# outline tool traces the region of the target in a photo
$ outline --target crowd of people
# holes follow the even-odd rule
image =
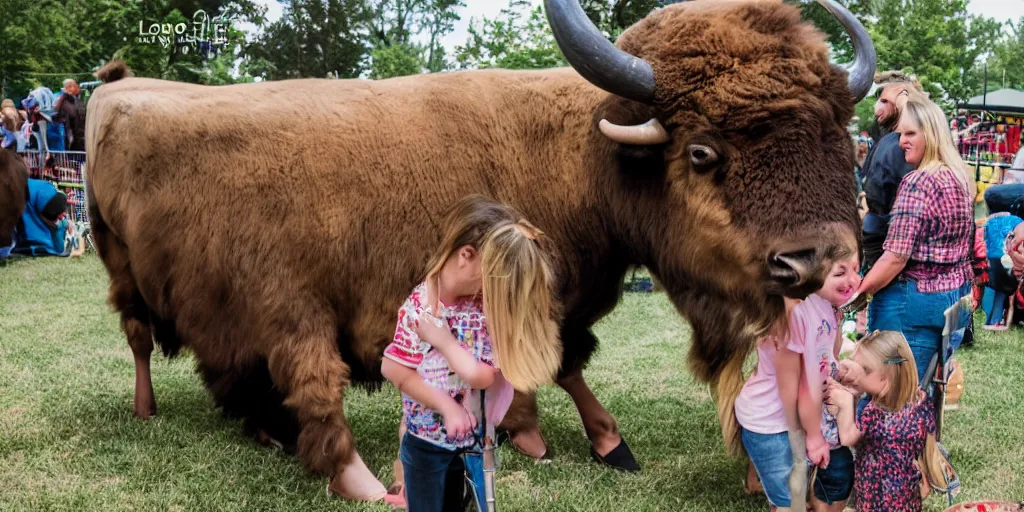
[[[803,301],[788,301],[786,327],[758,342],[758,365],[733,404],[741,444],[751,463],[747,481],[747,492],[764,492],[771,508],[801,506],[806,496],[792,493],[808,488],[809,506],[818,511],[842,511],[852,498],[857,511],[921,511],[923,498],[933,489],[951,492],[960,485],[936,439],[936,424],[930,372],[942,344],[947,311],[975,291],[978,236],[982,238],[981,257],[987,264],[990,285],[998,289],[989,297],[988,323],[1010,324],[997,305],[1016,289],[1019,294],[1024,267],[1024,223],[1018,218],[1024,193],[1016,184],[993,187],[985,194],[994,215],[975,222],[974,208],[977,186],[973,173],[962,160],[942,110],[930,100],[915,77],[894,71],[877,75],[875,118],[883,132],[876,142],[865,134],[856,138],[856,176],[862,220],[862,252],[839,257],[821,289]],[[841,327],[844,311],[858,311],[867,327],[850,353],[845,355]],[[800,444],[792,444],[792,431],[803,433],[807,453],[795,454]]]
[[[78,83],[71,78],[63,81],[63,89],[56,94],[46,87],[39,87],[30,92],[20,103],[20,110],[12,99],[3,99],[0,105],[0,133],[2,140],[0,148],[14,148],[18,151],[32,150],[53,151],[85,151],[85,112],[84,103],[80,97],[81,89]]]

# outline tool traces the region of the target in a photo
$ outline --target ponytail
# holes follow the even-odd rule
[[[505,379],[518,391],[528,392],[553,381],[560,365],[562,354],[557,325],[552,316],[552,273],[537,239],[544,234],[525,220],[500,226],[487,235],[482,247],[483,294],[484,310],[498,365]]]

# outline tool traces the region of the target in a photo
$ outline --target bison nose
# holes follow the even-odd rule
[[[819,264],[817,253],[814,249],[807,249],[798,251],[774,253],[768,257],[768,271],[771,278],[786,288],[798,286],[809,279],[816,273]]]

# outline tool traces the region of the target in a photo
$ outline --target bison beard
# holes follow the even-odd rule
[[[736,366],[782,311],[782,294],[801,295],[821,283],[836,247],[850,245],[844,234],[858,233],[852,173],[853,148],[844,128],[853,112],[846,74],[831,66],[822,34],[800,21],[799,9],[777,2],[695,2],[662,9],[622,34],[618,45],[649,62],[659,81],[649,104],[608,95],[568,69],[527,72],[487,71],[442,74],[378,81],[286,81],[213,88],[135,78],[117,61],[97,73],[106,82],[93,96],[87,121],[89,214],[96,246],[110,277],[110,297],[136,361],[135,414],[146,418],[156,412],[149,367],[154,338],[169,356],[188,346],[217,404],[263,441],[296,450],[309,470],[339,475],[356,454],[342,408],[343,390],[352,382],[379,382],[380,357],[394,332],[395,312],[423,275],[427,255],[439,242],[438,222],[446,207],[468,193],[482,193],[513,206],[549,236],[564,354],[559,384],[574,398],[589,437],[602,456],[620,441],[616,424],[585,385],[581,372],[598,344],[589,328],[616,306],[630,265],[648,266],[694,329],[689,365],[700,380],[717,383]],[[614,143],[597,130],[601,119],[632,126],[657,119],[670,138],[662,144],[641,147]],[[518,395],[504,426],[520,431],[537,431],[535,397]],[[812,256],[783,280],[768,271],[771,254],[801,250]],[[309,119],[325,142],[315,146],[293,119]],[[693,144],[716,152],[711,164],[692,155]]]

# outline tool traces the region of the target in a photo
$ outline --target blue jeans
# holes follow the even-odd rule
[[[1001,212],[1009,212],[1019,216],[1022,212],[1012,212],[1014,204],[1019,202],[1024,201],[1024,184],[1007,184],[1005,185],[999,185],[987,188],[984,193],[984,198],[990,214]]]
[[[744,448],[753,464],[771,505],[778,507],[789,507],[791,503],[791,496],[788,484],[788,480],[792,469],[792,455],[787,432],[772,434],[763,434],[755,433],[743,428],[741,432],[741,438]]]
[[[945,325],[944,312],[962,297],[971,293],[971,282],[967,281],[957,289],[945,292],[925,293],[918,291],[916,283],[900,275],[885,288],[874,296],[868,308],[868,331],[887,330],[901,332],[907,340],[913,354],[918,372],[919,384],[927,389],[926,383],[921,382],[929,364],[941,345],[942,339],[942,331]]]
[[[400,459],[403,465],[408,512],[442,512],[456,510],[464,510],[463,502],[465,478],[467,467],[460,451],[452,451],[438,446],[407,433],[402,440],[400,450]],[[480,471],[480,482],[474,477],[474,482],[478,488],[478,496],[483,495],[482,480],[482,471]]]
[[[828,504],[845,501],[849,498],[853,488],[854,480],[854,458],[852,452],[848,447],[842,446],[830,450],[830,460],[827,468],[818,468],[817,475],[813,487],[814,496],[819,500]]]

